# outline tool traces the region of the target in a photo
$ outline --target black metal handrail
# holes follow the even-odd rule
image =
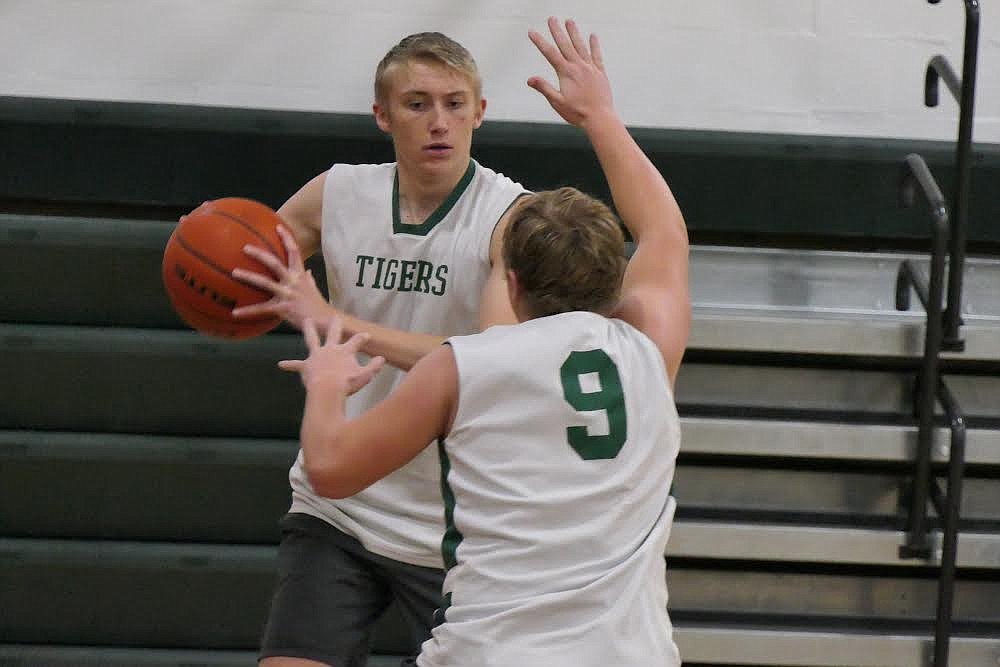
[[[940,353],[942,349],[957,351],[965,350],[959,329],[961,325],[962,292],[971,172],[971,144],[979,22],[979,0],[965,0],[966,17],[962,79],[958,78],[945,57],[936,54],[928,63],[925,76],[924,101],[927,107],[937,106],[939,83],[942,79],[961,108],[956,153],[955,193],[952,201],[954,216],[950,218],[944,197],[922,157],[913,153],[906,157],[900,190],[901,204],[913,206],[918,184],[930,207],[932,251],[928,284],[910,259],[901,263],[896,280],[896,306],[898,310],[910,309],[910,288],[917,294],[927,314],[923,358],[915,386],[914,411],[919,425],[905,543],[899,547],[900,558],[932,559],[932,548],[927,525],[929,500],[943,525],[934,638],[933,667],[947,667],[952,621],[959,521],[965,458],[965,421],[961,410],[947,386],[940,377]],[[937,481],[931,477],[932,449],[935,432],[935,407],[940,402],[951,430],[947,492],[942,492]],[[944,307],[944,266],[948,254],[947,308]],[[927,0],[936,5],[940,0]]]
[[[954,217],[950,241],[947,308],[945,312],[943,346],[946,350],[964,350],[964,341],[959,330],[962,324],[961,311],[961,297],[965,257],[966,236],[971,175],[971,146],[980,17],[980,8],[978,0],[964,0],[966,19],[964,40],[962,78],[958,78],[945,57],[940,55],[934,56],[928,64],[925,79],[925,105],[929,107],[938,106],[938,82],[942,78],[960,107],[959,127],[956,149],[956,174],[954,195],[952,201]],[[938,0],[927,0],[931,4],[938,4]]]
[[[896,280],[896,308],[907,311],[910,306],[910,288],[916,293],[927,314],[923,360],[916,383],[915,410],[919,426],[905,544],[899,547],[900,558],[932,559],[932,547],[927,528],[928,500],[943,521],[943,529],[934,640],[934,667],[947,667],[951,631],[962,481],[965,459],[965,427],[964,416],[949,389],[940,377],[939,357],[942,344],[945,255],[950,230],[948,210],[941,191],[922,157],[912,153],[905,158],[900,189],[901,204],[913,206],[918,184],[930,209],[932,250],[929,281],[926,285],[918,268],[909,259],[901,263]],[[935,433],[935,405],[940,402],[951,428],[951,444],[949,448],[949,471],[947,492],[943,493],[931,474],[932,450]]]
[[[966,428],[964,415],[945,382],[939,381],[936,394],[947,418],[951,434],[950,442],[947,492],[941,499],[937,514],[943,518],[943,535],[940,560],[941,571],[938,583],[938,599],[935,628],[934,667],[947,667],[951,629],[957,554],[958,528],[965,461]]]
[[[934,430],[935,389],[939,380],[939,357],[942,336],[943,282],[947,239],[949,235],[949,215],[941,192],[922,157],[911,153],[905,158],[900,190],[902,205],[912,206],[915,198],[915,185],[919,186],[930,208],[932,245],[930,280],[926,288],[922,274],[910,260],[903,261],[898,271],[896,285],[896,310],[908,310],[910,306],[910,287],[917,294],[927,314],[923,359],[916,387],[915,408],[919,426],[906,544],[899,549],[902,558],[928,558],[930,554],[929,538],[926,530],[927,504],[929,494],[931,453]]]

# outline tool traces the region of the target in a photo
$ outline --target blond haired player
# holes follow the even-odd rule
[[[262,249],[249,247],[246,252],[268,264],[275,277],[238,271],[233,275],[272,292],[270,302],[233,311],[238,316],[280,315],[298,328],[307,317],[323,321],[340,312],[346,335],[366,331],[365,353],[382,356],[393,365],[351,399],[349,413],[359,414],[386,396],[418,359],[441,344],[444,334],[468,334],[498,322],[513,322],[498,254],[504,217],[525,188],[470,159],[473,133],[481,124],[486,106],[475,61],[464,47],[441,33],[419,33],[404,38],[387,53],[376,69],[374,115],[378,126],[392,137],[396,162],[376,165],[335,165],[306,184],[278,210],[291,233],[280,229],[289,255],[287,266]],[[433,615],[441,600],[442,562],[439,546],[443,523],[437,457],[431,450],[355,496],[333,501],[314,489],[304,469],[301,454],[289,473],[293,503],[282,521],[278,580],[260,650],[262,667],[294,667],[310,665],[361,666],[368,657],[372,625],[392,601],[397,602],[407,627],[412,655],[429,634]],[[302,261],[319,249],[324,255],[332,303],[326,303]]]
[[[574,23],[549,20],[553,43],[532,31],[529,37],[557,72],[558,87],[534,76],[529,81],[564,119],[586,132],[607,177],[616,207],[637,245],[626,267],[622,235],[609,208],[571,188],[531,195],[514,212],[505,233],[502,256],[509,297],[520,324],[492,328],[480,334],[455,337],[420,360],[389,398],[355,418],[343,410],[347,395],[379,373],[380,360],[361,366],[354,355],[368,340],[360,334],[341,344],[341,322],[333,318],[324,345],[312,319],[303,326],[309,358],[281,362],[282,368],[299,372],[307,390],[301,433],[306,473],[319,494],[348,498],[431,448],[439,453],[446,522],[441,548],[447,569],[439,621],[415,662],[418,666],[679,667],[680,661],[669,622],[663,556],[676,505],[669,494],[681,434],[671,392],[689,332],[688,245],[683,217],[666,182],[630,136],[614,108],[597,37],[585,41]]]

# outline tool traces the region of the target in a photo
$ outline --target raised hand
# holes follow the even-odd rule
[[[356,334],[343,343],[339,342],[343,334],[342,323],[338,315],[329,320],[326,330],[325,343],[321,342],[319,331],[314,320],[307,317],[303,322],[302,330],[308,353],[307,359],[301,360],[281,360],[278,365],[282,370],[299,373],[305,388],[311,389],[323,386],[341,391],[346,395],[350,395],[364,387],[381,370],[385,362],[384,357],[374,357],[365,365],[360,364],[356,356],[370,335],[366,334]]]
[[[553,43],[534,30],[529,31],[529,38],[552,66],[558,78],[558,85],[554,86],[542,77],[533,76],[528,79],[528,85],[543,95],[557,113],[570,124],[584,128],[589,121],[602,116],[615,113],[610,83],[606,74],[599,42],[596,35],[590,34],[589,43],[584,40],[575,22],[571,20],[565,21],[565,30],[557,18],[549,17],[548,24]]]
[[[305,269],[302,255],[293,236],[283,225],[278,225],[277,231],[287,252],[288,260],[286,265],[274,254],[258,246],[248,245],[243,248],[245,253],[265,265],[273,276],[237,268],[232,271],[233,277],[271,293],[273,298],[265,302],[233,309],[233,316],[250,318],[266,316],[277,316],[283,318],[295,327],[302,331],[305,319],[326,320],[336,311],[324,298],[318,288],[311,272]]]

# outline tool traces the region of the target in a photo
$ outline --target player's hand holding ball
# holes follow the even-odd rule
[[[266,333],[285,320],[301,330],[304,318],[325,319],[336,313],[319,290],[311,273],[305,269],[302,255],[294,238],[276,212],[262,203],[247,199],[232,197],[206,202],[181,219],[165,249],[162,268],[163,282],[174,309],[185,323],[204,334],[231,339],[245,339]]]
[[[251,310],[249,317],[234,317],[234,309],[255,307],[272,299],[273,294],[257,285],[233,275],[235,271],[261,275],[272,274],[273,268],[243,251],[249,245],[264,247],[277,263],[287,263],[288,253],[278,230],[282,220],[270,207],[252,200],[239,198],[225,198],[206,202],[182,218],[170,237],[164,251],[162,266],[163,283],[175,311],[186,324],[207,335],[231,339],[245,339],[263,334],[280,324],[282,316],[264,309]]]
[[[256,245],[249,245],[244,248],[245,254],[269,268],[267,273],[254,272],[240,267],[234,269],[233,276],[271,294],[272,298],[264,302],[238,307],[233,312],[234,317],[241,319],[257,319],[270,316],[286,320],[297,329],[302,330],[305,319],[310,318],[316,321],[327,321],[338,313],[318,289],[312,272],[305,269],[303,257],[293,236],[283,224],[276,229],[285,250],[284,258]]]

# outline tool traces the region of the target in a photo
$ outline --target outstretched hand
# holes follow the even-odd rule
[[[533,30],[529,31],[529,37],[541,53],[553,67],[558,78],[558,86],[554,86],[542,77],[533,76],[528,79],[528,85],[542,94],[557,113],[570,124],[584,128],[591,119],[610,114],[615,114],[610,83],[605,71],[600,45],[596,35],[590,34],[589,43],[584,40],[575,22],[571,20],[565,21],[565,30],[557,18],[550,17],[547,23],[554,42],[549,42],[545,37]]]
[[[305,269],[301,252],[292,234],[282,225],[278,225],[277,231],[287,252],[287,265],[273,253],[254,245],[244,246],[244,253],[264,264],[274,275],[269,275],[237,268],[232,271],[233,277],[272,294],[272,298],[262,303],[235,308],[232,315],[238,318],[279,317],[287,321],[299,330],[303,330],[303,324],[306,319],[326,320],[334,310],[320,292],[311,271]]]
[[[352,394],[364,387],[384,366],[385,361],[384,357],[374,357],[364,366],[357,360],[357,354],[370,335],[357,333],[344,343],[339,342],[342,336],[342,324],[339,316],[334,316],[328,323],[325,334],[325,343],[321,341],[319,331],[314,320],[307,318],[303,321],[302,331],[308,352],[307,358],[303,360],[281,360],[278,365],[282,370],[299,373],[303,383],[308,390],[321,385],[336,387],[346,395]]]

